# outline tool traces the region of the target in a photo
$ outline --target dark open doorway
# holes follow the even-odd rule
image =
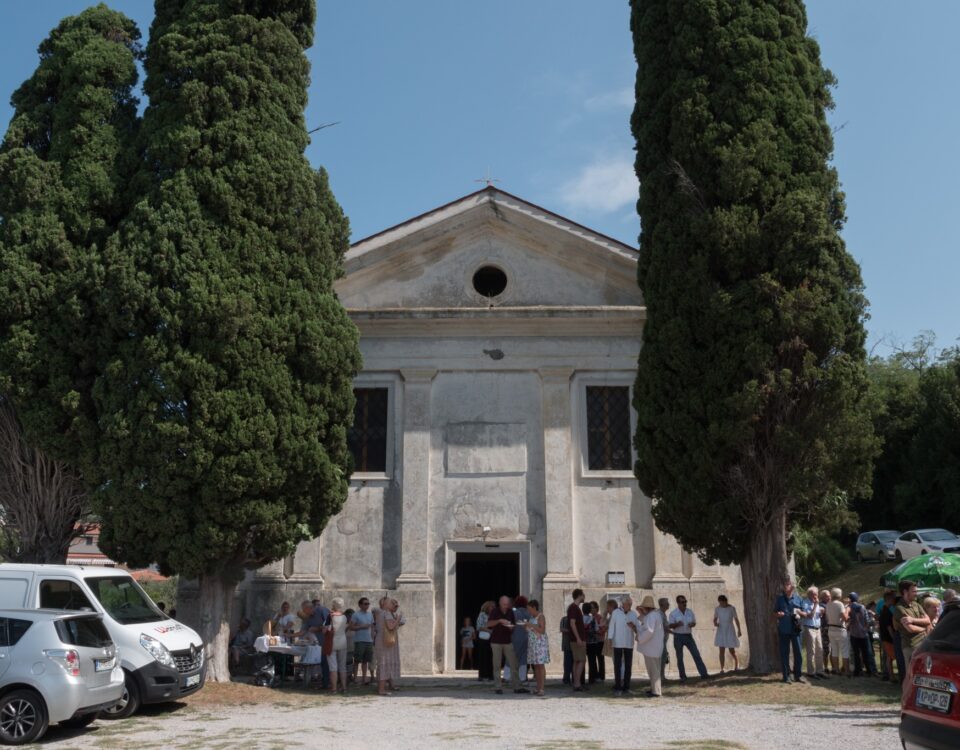
[[[455,565],[456,579],[456,624],[458,633],[465,617],[469,617],[474,627],[482,604],[489,600],[496,601],[503,595],[514,597],[520,593],[519,553],[503,553],[492,550],[488,552],[457,552]],[[459,644],[459,637],[455,642]]]

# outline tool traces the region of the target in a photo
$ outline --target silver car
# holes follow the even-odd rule
[[[856,541],[856,554],[858,561],[878,561],[882,563],[895,558],[894,544],[900,535],[900,531],[890,530],[862,532]]]
[[[92,722],[100,711],[114,706],[123,694],[124,674],[114,645],[99,614],[36,609],[31,610],[0,610],[0,743],[12,745],[24,744],[38,740],[52,723],[81,728]]]

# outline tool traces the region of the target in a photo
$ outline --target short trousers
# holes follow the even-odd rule
[[[347,649],[341,649],[330,653],[327,657],[328,665],[330,670],[343,673],[347,672]]]
[[[574,661],[580,662],[582,661],[586,661],[586,644],[582,643],[570,642],[570,648]]]
[[[850,645],[847,632],[841,628],[831,626],[829,632],[829,644],[830,656],[835,658],[850,659]]]
[[[373,660],[373,643],[369,642],[359,642],[355,641],[354,646],[354,662],[370,664]]]

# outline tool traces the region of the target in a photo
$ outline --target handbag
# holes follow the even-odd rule
[[[383,641],[385,647],[389,648],[394,646],[397,642],[397,633],[396,628],[391,630],[385,626],[384,630],[384,634]]]
[[[612,644],[612,640],[605,638],[602,650],[602,654],[604,657],[608,657],[612,658],[614,655],[614,650]]]
[[[485,641],[489,641],[491,637],[490,631],[484,630],[480,630],[478,633],[478,639]]]

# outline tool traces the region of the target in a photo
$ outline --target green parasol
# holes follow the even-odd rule
[[[887,572],[881,578],[879,583],[886,588],[896,589],[900,580],[910,580],[917,583],[918,589],[926,591],[960,587],[960,555],[947,553],[920,555],[903,562]]]

